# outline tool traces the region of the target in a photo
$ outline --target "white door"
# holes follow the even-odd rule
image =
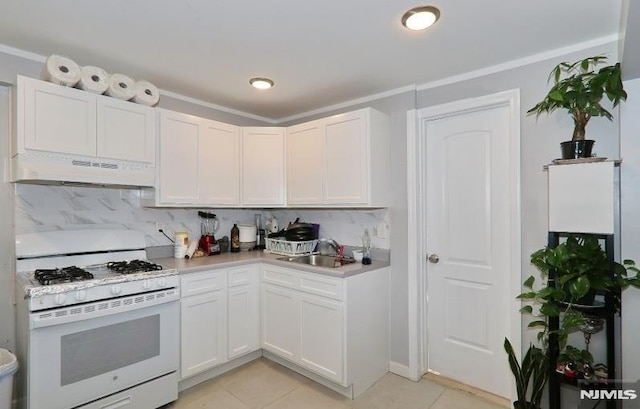
[[[509,285],[509,275],[521,273],[510,269],[510,209],[509,164],[510,108],[506,105],[441,118],[424,122],[426,142],[426,196],[422,199],[426,206],[426,231],[427,249],[430,259],[426,264],[428,304],[427,311],[428,370],[504,397],[509,397],[511,382],[506,356],[502,346],[504,337],[509,335],[509,319],[514,314]]]
[[[259,337],[260,330],[259,325],[259,288],[257,284],[248,284],[241,286],[228,288],[228,358],[232,359],[236,357],[259,349],[260,340]]]

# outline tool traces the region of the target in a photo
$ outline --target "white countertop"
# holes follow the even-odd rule
[[[152,262],[160,264],[166,268],[175,269],[181,274],[235,266],[261,262],[293,269],[321,274],[329,276],[346,278],[366,272],[386,267],[390,265],[388,262],[374,261],[369,265],[364,265],[358,262],[336,268],[320,267],[280,260],[276,259],[286,256],[257,251],[248,251],[237,253],[223,253],[219,255],[207,256],[190,259],[163,258],[151,259]]]

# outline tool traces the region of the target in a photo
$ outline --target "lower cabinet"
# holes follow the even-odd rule
[[[296,365],[312,372],[344,388],[352,387],[351,393],[354,398],[387,372],[389,363],[388,308],[388,267],[347,278],[339,278],[263,264],[261,295],[262,348],[267,351]]]
[[[181,320],[182,324],[181,351],[181,377],[185,378],[199,373],[223,363],[227,361],[226,337],[227,309],[225,291],[220,290],[212,292],[188,297],[181,300]]]
[[[342,303],[323,299],[316,297],[302,296],[300,300],[300,364],[304,367],[339,383],[343,382],[343,374],[345,349],[344,326],[344,308]]]
[[[187,378],[222,364],[234,358],[260,349],[259,328],[259,300],[258,283],[259,269],[257,265],[239,267],[186,274],[181,279],[181,379]]]

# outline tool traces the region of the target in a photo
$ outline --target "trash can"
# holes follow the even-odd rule
[[[14,354],[5,349],[0,349],[0,409],[11,409],[12,404],[13,376],[18,368],[18,363]]]

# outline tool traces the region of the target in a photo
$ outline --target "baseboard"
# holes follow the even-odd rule
[[[411,373],[409,366],[394,361],[390,361],[389,364],[389,372],[393,373],[395,374],[406,378],[414,381],[416,380],[412,378]]]

